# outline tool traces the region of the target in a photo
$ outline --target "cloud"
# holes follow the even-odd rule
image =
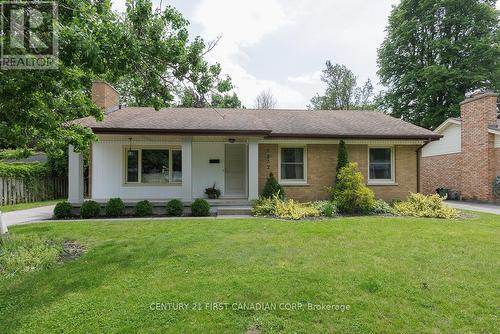
[[[317,84],[321,79],[322,71],[314,71],[316,72],[306,73],[301,75],[288,77],[287,80],[294,83],[311,85],[312,84]]]
[[[221,63],[224,72],[231,76],[237,92],[246,107],[252,107],[256,96],[263,90],[270,89],[277,98],[279,107],[288,107],[302,104],[304,97],[300,91],[276,80],[258,78],[250,73],[243,65],[250,58],[244,49],[253,48],[267,36],[288,26],[295,25],[294,19],[297,14],[291,6],[285,7],[277,0],[261,0],[245,1],[223,0],[201,0],[190,20],[201,27],[203,37],[210,40],[221,36],[219,43],[208,55],[209,61]],[[277,54],[269,54],[270,59],[278,59]]]

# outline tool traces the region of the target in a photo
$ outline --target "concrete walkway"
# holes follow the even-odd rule
[[[53,218],[53,212],[55,205],[47,206],[23,210],[14,211],[10,212],[2,213],[3,220],[4,220],[7,226],[30,223],[32,222],[39,221],[47,220]]]
[[[444,203],[449,206],[455,208],[465,210],[475,211],[500,215],[500,205],[491,204],[483,203],[468,202],[452,201],[445,201]]]

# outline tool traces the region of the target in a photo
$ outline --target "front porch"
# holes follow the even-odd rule
[[[206,198],[205,189],[215,185],[221,192],[221,199],[210,202],[214,207],[233,206],[248,207],[250,201],[258,198],[258,142],[260,138],[254,137],[234,137],[220,136],[216,137],[196,136],[161,136],[129,134],[99,134],[97,142],[91,143],[89,160],[89,198],[103,203],[112,198],[120,198],[126,203],[132,204],[144,199],[163,205],[170,199],[181,199],[188,207],[195,198]],[[76,206],[84,201],[84,178],[83,155],[69,146],[69,201]]]

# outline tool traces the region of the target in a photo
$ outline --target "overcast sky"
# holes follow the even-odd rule
[[[209,55],[209,61],[221,63],[223,72],[231,76],[238,95],[246,107],[253,108],[255,98],[260,91],[270,89],[278,100],[278,107],[302,109],[306,107],[315,93],[324,91],[324,86],[320,80],[320,75],[326,60],[346,65],[358,76],[358,82],[362,83],[369,78],[378,87],[377,68],[377,50],[384,38],[387,19],[393,6],[400,0],[219,0],[163,0],[163,6],[168,4],[178,9],[191,23],[190,30],[192,37],[199,35],[208,41],[222,36],[217,46]],[[114,0],[114,8],[120,11],[125,9],[125,0]],[[161,0],[154,0],[156,6],[160,5]]]

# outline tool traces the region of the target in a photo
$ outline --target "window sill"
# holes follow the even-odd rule
[[[284,181],[280,181],[279,184],[283,186],[296,186],[300,187],[301,186],[305,187],[310,185],[305,181],[298,182]]]
[[[123,186],[128,187],[151,187],[149,186],[156,187],[169,187],[182,186],[182,183],[124,183]]]
[[[367,184],[369,186],[398,186],[399,184],[394,181],[383,182],[379,181],[368,181]]]

